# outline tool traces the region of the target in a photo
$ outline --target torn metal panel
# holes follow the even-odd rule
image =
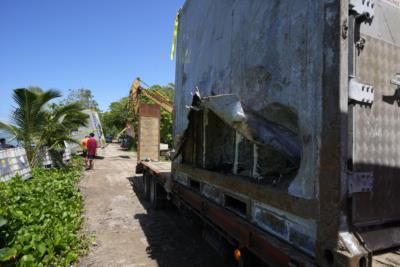
[[[291,187],[290,194],[303,198],[312,199],[317,197],[317,185],[320,137],[321,101],[322,86],[321,78],[324,51],[322,47],[323,29],[323,1],[273,1],[267,5],[261,0],[251,1],[206,0],[202,1],[187,1],[181,12],[177,48],[175,111],[177,115],[174,121],[174,135],[175,145],[180,142],[189,123],[188,115],[192,110],[186,107],[192,105],[193,92],[197,86],[203,98],[215,95],[231,94],[237,96],[246,114],[251,111],[251,118],[247,121],[254,127],[266,127],[269,134],[277,121],[271,120],[266,109],[277,103],[291,110],[297,115],[298,121],[297,130],[282,124],[285,128],[297,132],[301,149],[298,154],[301,158],[299,169]],[[270,144],[291,155],[297,155],[287,148],[286,143],[280,140],[274,140]],[[259,125],[259,117],[269,123]],[[283,139],[292,139],[285,132]],[[272,140],[271,135],[262,137]],[[231,119],[234,121],[240,117]],[[279,128],[276,132],[281,133]]]
[[[339,242],[341,243],[342,249],[349,253],[352,257],[365,254],[366,252],[364,248],[360,243],[353,233],[345,231],[339,233]]]
[[[240,139],[240,141],[238,141],[238,149],[237,154],[238,152],[237,159],[238,157],[237,168],[237,174],[239,175],[251,177],[253,176],[252,169],[254,165],[254,155],[253,157],[254,152],[253,151],[254,147],[252,143],[247,139],[238,134],[238,139]]]
[[[262,112],[263,116],[249,112],[245,112],[236,95],[222,95],[203,98],[197,92],[193,97],[189,119],[189,128],[184,132],[183,140],[177,150],[183,153],[183,163],[192,164],[211,170],[226,173],[232,173],[255,178],[259,180],[264,180],[271,185],[285,188],[289,186],[288,182],[292,181],[300,164],[300,139],[298,135],[298,118],[290,109],[280,104],[273,104],[266,107]]]
[[[233,128],[246,138],[256,144],[261,145],[268,146],[277,151],[287,156],[289,160],[298,164],[301,156],[301,145],[298,136],[281,125],[270,122],[255,113],[245,112],[241,102],[237,96],[228,94],[229,95],[221,95],[202,98],[201,106],[211,110],[227,124]]]
[[[226,124],[217,116],[212,112],[207,112],[207,125],[205,125],[205,150],[204,167],[209,170],[220,171],[226,173],[231,173],[233,168],[234,158],[234,146],[235,132],[230,126]]]

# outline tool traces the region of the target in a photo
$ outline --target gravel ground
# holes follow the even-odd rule
[[[141,177],[135,177],[134,170],[136,162],[135,153],[120,150],[118,144],[111,144],[98,153],[105,158],[96,160],[94,170],[86,171],[84,176],[79,185],[85,200],[85,228],[96,237],[88,255],[80,260],[79,266],[158,266],[162,267],[213,266],[224,267],[220,256],[202,239],[199,231],[174,209],[162,210],[150,210],[147,202],[142,199],[141,191]]]

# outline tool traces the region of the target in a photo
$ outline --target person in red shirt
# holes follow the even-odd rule
[[[94,133],[90,133],[89,135],[89,139],[88,139],[86,144],[87,148],[87,159],[89,164],[90,165],[85,167],[88,169],[93,169],[94,164],[93,161],[96,155],[97,146],[97,142],[95,138],[93,137],[95,136]]]

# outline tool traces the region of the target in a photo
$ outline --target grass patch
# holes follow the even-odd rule
[[[0,183],[0,266],[68,266],[75,262],[79,256],[87,251],[88,242],[80,229],[83,221],[83,199],[76,185],[80,178],[82,169],[82,159],[76,157],[64,168],[47,170],[38,168],[33,170],[33,178],[27,181],[15,178],[8,182]]]

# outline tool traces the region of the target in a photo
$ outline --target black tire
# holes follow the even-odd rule
[[[149,186],[150,190],[149,199],[150,203],[150,207],[154,209],[164,209],[168,206],[167,203],[169,202],[167,198],[167,194],[165,190],[162,185],[157,182],[157,178],[153,176],[149,178],[150,183]]]
[[[157,182],[156,182],[154,177],[150,177],[149,181],[150,181],[149,185],[150,189],[149,196],[150,204],[153,209],[158,209],[160,205],[159,206],[158,191],[158,187]]]
[[[150,190],[151,177],[147,171],[144,171],[142,178],[143,178],[143,187],[144,199],[148,201],[149,200],[150,200]]]

